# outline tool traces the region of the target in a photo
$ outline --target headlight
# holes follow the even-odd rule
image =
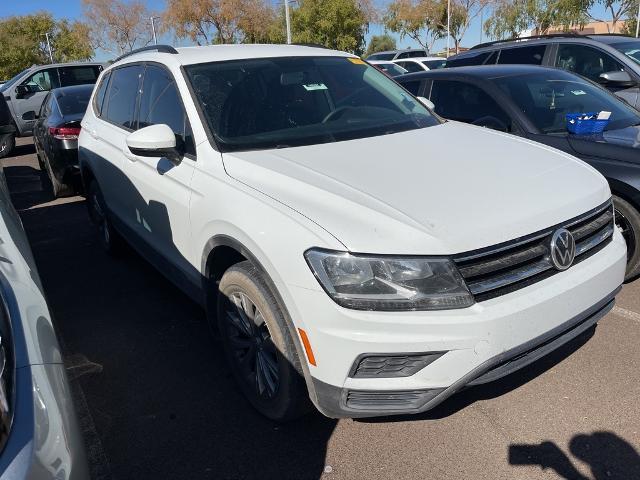
[[[455,266],[450,260],[443,258],[355,255],[344,252],[310,249],[305,254],[306,259],[317,279],[333,300],[341,306],[352,309],[392,311],[409,310],[438,310],[464,308],[473,304],[474,300]]]

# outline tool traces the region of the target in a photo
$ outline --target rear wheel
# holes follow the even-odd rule
[[[13,150],[15,146],[15,134],[11,133],[13,134],[8,134],[0,135],[0,158],[3,158],[9,155]]]
[[[217,315],[218,325],[226,356],[233,374],[243,393],[253,406],[264,415],[276,421],[285,421],[297,418],[308,411],[310,403],[298,356],[284,317],[262,274],[250,262],[246,261],[230,267],[222,277],[218,290]]]
[[[613,198],[615,211],[616,223],[622,234],[627,244],[627,267],[625,280],[631,280],[640,274],[640,213],[630,204],[625,200],[619,197],[615,196]]]
[[[104,198],[96,180],[95,179],[90,182],[87,198],[87,204],[90,218],[94,224],[98,227],[100,242],[104,250],[110,254],[115,254],[120,252],[124,245],[124,241],[120,235],[112,225],[105,207]]]

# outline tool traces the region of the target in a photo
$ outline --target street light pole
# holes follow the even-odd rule
[[[636,35],[635,33],[636,38],[638,38],[640,31],[640,4],[639,2],[638,11],[638,12],[636,20]]]
[[[290,17],[289,4],[289,0],[284,0],[285,10],[286,26],[287,40],[287,44],[291,44],[292,40],[291,38]]]
[[[47,33],[46,31],[45,35],[47,43],[48,50],[50,61],[50,63],[54,63],[53,60],[52,52],[50,43],[48,31]]]
[[[448,58],[450,54],[450,10],[451,2],[452,1],[448,0],[447,7],[447,47],[446,58]]]
[[[155,44],[157,45],[157,39],[155,25],[155,19],[160,17],[156,17],[152,16],[150,18],[152,30],[153,37],[154,43]]]

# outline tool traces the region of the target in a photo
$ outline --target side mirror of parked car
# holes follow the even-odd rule
[[[633,87],[638,83],[633,80],[630,74],[624,71],[613,71],[600,74],[599,78],[599,82],[606,86],[619,87]]]
[[[169,126],[165,124],[158,124],[145,127],[131,133],[126,139],[126,144],[132,154],[143,157],[167,158],[176,164],[181,161],[183,154],[179,145],[177,145],[175,134]]]
[[[29,112],[25,112],[22,116],[22,119],[28,121],[35,120],[39,117],[38,116],[35,111],[27,111]]]
[[[428,99],[424,97],[420,96],[421,97],[417,97],[419,101],[425,105],[428,109],[433,110],[435,109],[435,104]]]

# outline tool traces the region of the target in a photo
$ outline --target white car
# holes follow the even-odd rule
[[[409,58],[392,61],[406,70],[410,73],[432,70],[444,68],[446,64],[446,58],[438,57],[419,57],[415,58]]]
[[[390,61],[375,60],[367,62],[379,70],[385,73],[390,77],[394,77],[408,73],[408,71],[395,63]]]
[[[79,140],[79,156],[91,217],[97,222],[105,248],[114,252],[124,238],[180,288],[202,304],[217,328],[234,376],[250,402],[267,417],[282,421],[304,413],[310,399],[323,414],[333,417],[357,417],[424,412],[463,387],[496,379],[524,366],[592,327],[612,306],[625,274],[626,244],[614,225],[610,190],[604,178],[585,163],[549,147],[479,127],[441,120],[385,75],[351,54],[319,48],[281,45],[222,45],[174,49],[166,46],[153,47],[122,57],[102,73],[84,119]]]

